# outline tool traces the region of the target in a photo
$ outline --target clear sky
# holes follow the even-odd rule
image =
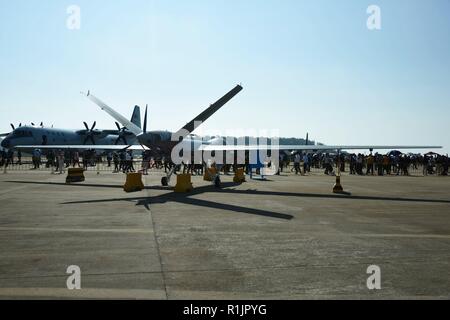
[[[450,152],[450,131],[448,127],[450,116],[450,0],[389,0],[304,1],[234,0],[171,1],[89,0],[53,1],[47,0],[0,1],[0,132],[10,131],[9,123],[41,122],[58,127],[83,128],[82,121],[92,122],[97,119],[98,128],[115,128],[113,120],[78,92],[89,90],[129,118],[135,104],[150,106],[149,128],[176,130],[239,82],[245,89],[205,124],[204,131],[224,130],[232,128],[278,129],[281,137],[304,137],[308,131],[310,138],[328,144],[435,144],[445,146],[444,152]],[[366,26],[368,5],[379,5],[381,12],[381,30],[370,31]],[[74,4],[81,8],[81,30],[71,30],[66,27],[67,7]]]

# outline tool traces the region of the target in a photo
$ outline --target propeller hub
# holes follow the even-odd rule
[[[87,135],[86,136],[83,143],[86,144],[88,141],[89,140],[95,145],[94,135],[99,134],[98,132],[94,131],[94,129],[96,125],[96,121],[95,120],[93,124],[90,129],[86,122],[83,122],[84,126],[85,126],[86,130],[84,130],[83,134]]]

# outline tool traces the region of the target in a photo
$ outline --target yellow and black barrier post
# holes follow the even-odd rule
[[[127,192],[133,192],[140,191],[144,189],[144,185],[142,181],[142,173],[135,173],[131,172],[133,173],[127,173],[126,177],[126,181],[123,187],[124,191]]]
[[[206,166],[203,178],[204,181],[213,181],[213,180],[217,174],[217,170],[215,166],[210,166],[212,167],[208,168]]]
[[[66,179],[66,183],[80,182],[85,181],[84,170],[83,168],[68,168],[68,173]]]
[[[333,193],[343,193],[343,188],[341,184],[341,180],[340,161],[340,150],[338,150],[337,154],[337,158],[336,165],[337,163],[336,177],[336,181],[334,186],[333,187]]]
[[[246,181],[245,179],[244,168],[238,168],[235,170],[235,174],[233,178],[233,182],[237,183],[241,183]]]
[[[191,174],[178,174],[177,177],[177,181],[174,191],[178,193],[190,192],[193,190],[193,186],[191,180]]]

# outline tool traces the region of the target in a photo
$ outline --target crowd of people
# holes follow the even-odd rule
[[[22,164],[22,154],[20,150],[17,153],[17,161],[15,162],[15,155],[13,151],[11,150],[6,151],[4,150],[0,150],[0,167],[4,166],[8,167],[11,163],[11,165],[15,163],[17,164],[20,165]]]
[[[448,155],[441,155],[434,153],[429,153],[424,155],[418,154],[403,154],[399,152],[391,152],[387,154],[371,153],[368,155],[351,153],[332,154],[326,153],[310,154],[298,152],[289,157],[285,154],[280,154],[280,171],[282,172],[284,168],[288,166],[290,162],[294,163],[291,171],[297,174],[304,174],[311,171],[311,168],[324,169],[324,174],[335,174],[334,168],[338,166],[341,172],[346,172],[347,168],[351,175],[400,175],[410,175],[411,170],[417,171],[422,170],[422,175],[448,175],[448,171],[450,162]]]
[[[348,172],[352,175],[409,175],[412,169],[415,173],[420,172],[424,175],[448,175],[449,161],[448,155],[441,155],[434,153],[422,154],[405,154],[393,151],[387,154],[373,153],[366,155],[361,153],[357,154],[342,153],[338,154],[324,153],[307,153],[297,152],[290,155],[280,151],[279,166],[279,173],[287,168],[296,174],[305,174],[311,172],[311,169],[324,170],[324,174],[334,175],[338,165],[341,172]],[[103,157],[92,150],[87,150],[82,152],[74,151],[45,151],[45,168],[51,167],[62,173],[69,166],[87,168],[103,163]],[[140,171],[146,175],[150,169],[163,169],[166,173],[174,167],[175,173],[181,170],[185,173],[196,174],[203,174],[205,164],[201,165],[187,162],[181,165],[175,166],[170,159],[162,157],[153,157],[149,151],[144,151],[140,158]],[[128,150],[110,152],[106,154],[107,167],[113,167],[113,173],[120,173],[136,172],[136,161],[132,151]],[[0,151],[0,166],[22,165],[22,156],[21,151]],[[31,154],[32,169],[39,169],[43,162],[43,155],[41,150],[35,149]],[[220,166],[221,172],[228,173],[233,171],[235,166],[227,164]],[[247,164],[238,166],[244,168],[247,174],[252,167]]]

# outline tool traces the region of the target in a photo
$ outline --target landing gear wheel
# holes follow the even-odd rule
[[[214,180],[214,184],[216,188],[220,188],[221,184],[220,176],[218,175],[217,175]]]
[[[168,186],[168,178],[166,177],[162,177],[161,182],[162,186]]]

